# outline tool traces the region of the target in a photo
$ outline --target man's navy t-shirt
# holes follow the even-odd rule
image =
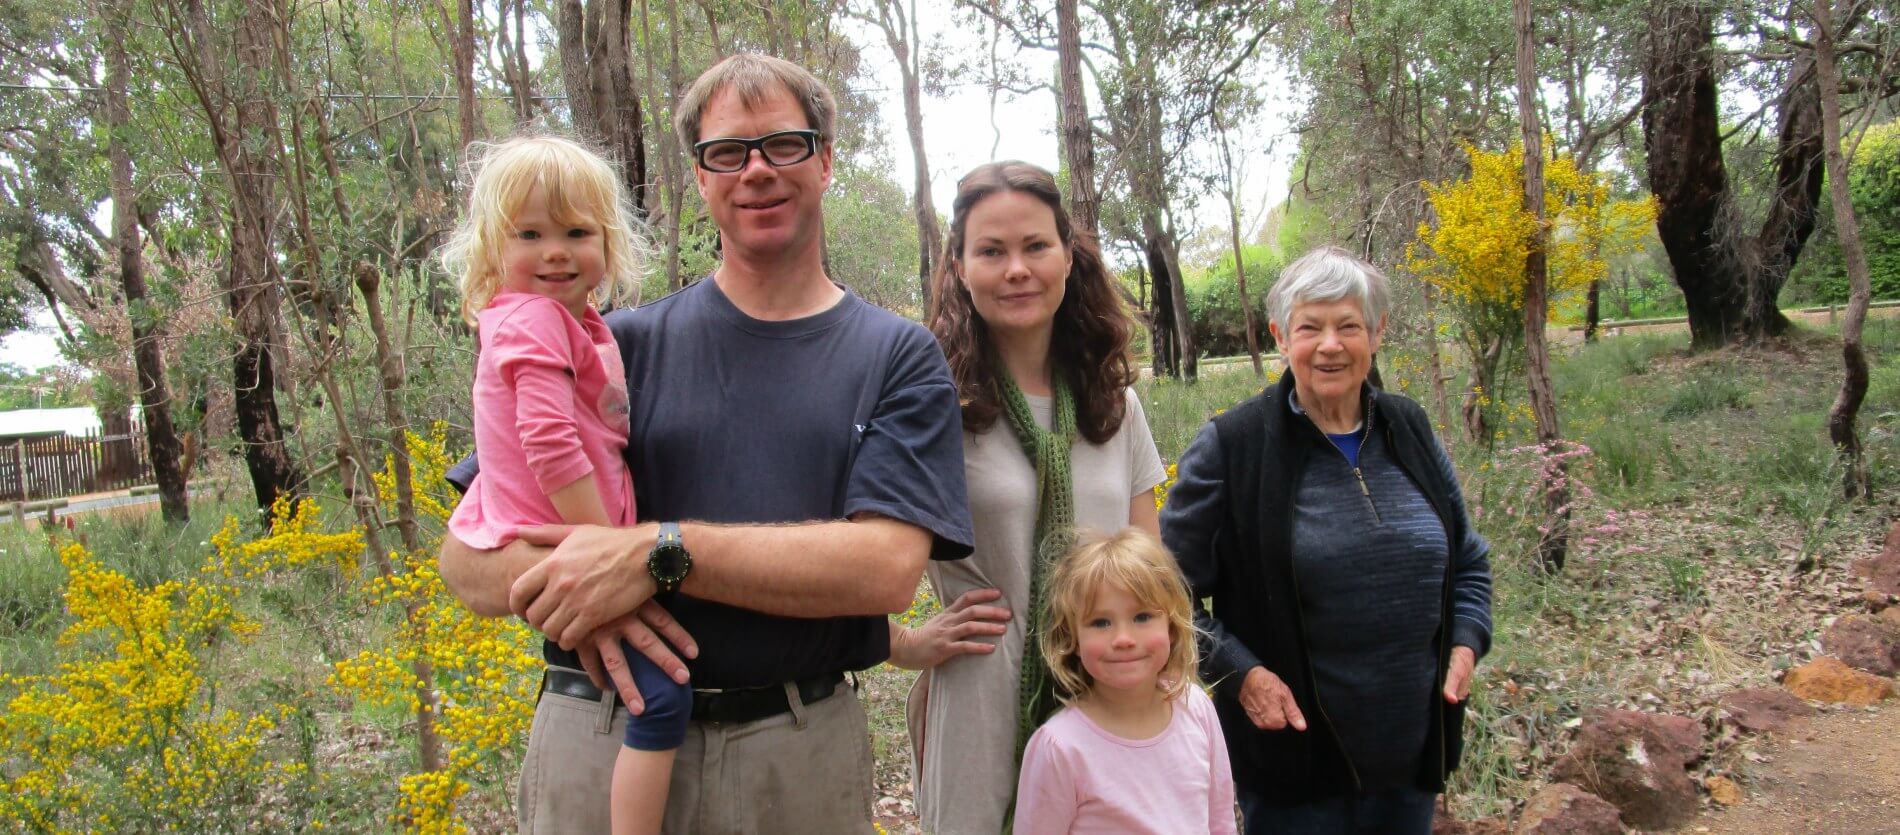
[[[627,372],[631,414],[627,459],[636,489],[638,520],[751,524],[835,520],[866,512],[909,522],[933,533],[932,559],[955,559],[969,554],[972,540],[961,444],[961,418],[955,388],[940,350],[925,328],[867,303],[848,291],[834,307],[813,316],[789,321],[761,321],[745,315],[709,279],[648,305],[607,316]],[[679,595],[663,595],[660,600],[700,644],[701,655],[690,664],[696,688],[763,686],[837,671],[866,669],[888,658],[888,625],[883,616],[806,619],[773,616]],[[578,658],[550,643],[544,649],[550,663],[578,668]],[[804,556],[787,552],[779,556],[789,565]]]

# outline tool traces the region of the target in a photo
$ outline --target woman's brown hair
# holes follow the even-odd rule
[[[1092,235],[1075,231],[1063,206],[1054,176],[1040,167],[1021,161],[1001,161],[981,165],[960,179],[944,253],[933,277],[928,326],[942,347],[956,381],[966,431],[983,432],[993,426],[1001,411],[1001,392],[996,379],[996,358],[991,337],[960,277],[968,214],[975,205],[993,194],[1011,191],[1032,195],[1053,210],[1058,237],[1073,259],[1062,301],[1056,311],[1050,349],[1052,373],[1063,374],[1075,397],[1077,430],[1089,443],[1103,444],[1119,430],[1125,413],[1124,390],[1138,379],[1129,350],[1132,322]]]

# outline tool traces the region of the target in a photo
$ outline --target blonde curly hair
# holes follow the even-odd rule
[[[618,170],[607,159],[572,138],[551,134],[520,135],[498,143],[471,143],[465,176],[471,184],[464,217],[437,254],[441,264],[463,290],[462,316],[471,326],[500,289],[503,279],[502,244],[514,230],[513,219],[536,185],[543,187],[551,218],[559,224],[594,225],[601,229],[606,269],[602,283],[589,298],[593,305],[607,300],[618,306],[637,305],[640,279],[646,256],[645,240]]]
[[[1193,622],[1188,588],[1172,554],[1155,536],[1139,528],[1129,527],[1113,535],[1087,535],[1058,560],[1050,575],[1041,639],[1042,656],[1051,670],[1056,697],[1067,706],[1087,696],[1095,682],[1080,663],[1078,634],[1081,623],[1090,613],[1102,588],[1112,586],[1125,590],[1145,606],[1165,613],[1171,645],[1169,656],[1159,676],[1164,694],[1172,700],[1198,684],[1198,631]]]

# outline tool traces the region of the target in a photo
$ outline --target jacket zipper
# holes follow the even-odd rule
[[[1308,413],[1308,420],[1351,467],[1362,493],[1377,525],[1383,526],[1382,518],[1372,497],[1360,466],[1347,455],[1334,439],[1316,424]],[[1360,450],[1362,456],[1370,437],[1373,418],[1373,411],[1368,403],[1365,408],[1365,417]]]
[[[1352,780],[1355,793],[1363,790],[1363,782],[1354,763],[1346,753],[1343,742],[1326,712],[1318,693],[1317,679],[1309,654],[1304,652],[1307,680],[1313,691],[1314,707],[1326,725]],[[1360,467],[1348,459],[1366,501],[1373,514],[1376,524],[1383,524]],[[1373,412],[1369,398],[1364,409],[1365,417],[1361,445],[1362,455],[1369,439],[1372,426]],[[1338,445],[1308,414],[1307,418],[1314,427],[1342,457],[1346,458],[1344,451]],[[1290,574],[1294,600],[1300,600],[1298,572],[1293,570]],[[1295,611],[1300,618],[1302,632],[1304,631],[1303,612]]]

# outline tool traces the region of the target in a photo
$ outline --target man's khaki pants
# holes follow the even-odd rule
[[[848,681],[829,697],[809,705],[799,703],[794,685],[787,685],[792,711],[745,724],[692,723],[674,764],[663,827],[665,835],[712,835],[872,833],[873,768],[866,715]],[[518,812],[521,835],[601,835],[610,831],[609,800],[612,770],[623,740],[626,710],[551,692],[543,693],[535,715],[520,778]]]

